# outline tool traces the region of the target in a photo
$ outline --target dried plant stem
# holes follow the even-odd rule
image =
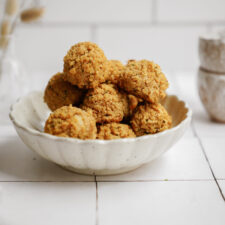
[[[5,13],[10,16],[15,15],[17,12],[19,8],[19,4],[18,0],[7,0],[6,3],[5,9]]]
[[[15,18],[12,23],[10,27],[10,30],[8,34],[6,35],[2,35],[0,41],[1,46],[0,47],[2,47],[2,54],[0,60],[0,78],[1,80],[2,74],[3,62],[7,52],[9,43],[8,36],[8,35],[12,35],[15,29],[17,21],[19,17],[19,13],[17,13]],[[19,11],[18,10],[19,8],[22,9],[25,4],[26,0],[23,0],[21,4],[19,6],[18,0],[7,0],[6,4],[5,13],[9,15],[12,15]],[[11,13],[13,14],[10,14]]]
[[[10,29],[11,25],[9,21],[10,20],[5,20],[2,22],[1,29],[1,35],[4,36],[11,34],[10,33]]]
[[[22,22],[29,22],[34,21],[40,18],[44,13],[44,7],[39,7],[37,8],[30,8],[25,10],[21,12],[20,18]]]

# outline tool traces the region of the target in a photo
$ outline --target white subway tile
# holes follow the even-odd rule
[[[176,91],[176,95],[187,103],[192,110],[194,115],[197,110],[201,109],[201,103],[198,95],[197,82],[197,69],[196,67],[193,71],[185,72],[175,72],[173,81],[171,84],[171,85],[176,84],[177,88]]]
[[[217,179],[225,179],[225,165],[224,161],[225,157],[225,143],[224,136],[220,138],[201,138],[202,143],[206,152],[208,158],[215,175]],[[225,132],[223,133],[224,135],[225,133]]]
[[[222,191],[222,192],[225,197],[225,180],[219,180],[218,182]]]
[[[224,21],[225,19],[225,1],[223,0],[168,0],[157,0],[157,21],[162,22],[207,22]]]
[[[108,57],[109,58],[115,58],[124,61],[131,59],[146,59],[153,60],[161,66],[163,70],[189,70],[198,67],[198,35],[205,31],[204,27],[200,26],[180,27],[182,26],[169,27],[165,26],[155,27],[149,27],[144,27],[135,28],[121,27],[112,27],[108,28],[104,27],[99,28],[97,34],[97,41],[103,49]]]
[[[55,164],[44,159],[35,153],[27,147],[22,142],[17,135],[13,135],[15,136],[0,137],[0,182],[3,181],[46,181],[50,182],[55,181],[94,181],[94,176],[86,176],[80,175],[66,171],[66,170],[61,168]]]
[[[219,225],[224,225],[225,223],[224,202],[214,181],[171,181],[165,181],[163,182],[131,182],[133,183],[126,182],[122,183],[112,182],[98,183],[99,191],[99,225],[123,225],[125,224],[134,225],[140,224],[143,225],[155,224],[160,225],[170,224],[175,225],[188,225],[193,224],[210,225],[214,224]]]
[[[10,124],[8,125],[3,125],[1,124],[2,120],[0,118],[0,128],[1,126],[0,131],[0,138],[5,137],[16,136],[16,134],[17,136],[16,131],[13,126],[10,120],[9,119]]]
[[[213,178],[206,160],[202,152],[201,146],[199,144],[197,138],[184,138],[175,145],[165,154],[159,158],[145,165],[134,171],[128,173],[115,176],[98,176],[97,179],[99,181],[123,181],[162,180],[188,180],[209,179],[213,179]]]
[[[225,31],[225,22],[224,20],[224,24],[210,26],[211,29],[208,30],[214,33],[224,33]]]
[[[72,183],[68,182],[60,183],[53,182],[53,183],[22,182],[0,183],[0,224],[9,225],[38,225],[42,224],[47,225],[63,225],[61,224],[72,225],[76,224],[83,225],[95,225],[95,207],[96,203],[95,198],[96,194],[95,187],[95,183]]]
[[[46,12],[44,20],[50,22],[92,22],[90,23],[103,22],[101,23],[108,22],[150,22],[151,14],[151,0],[131,0],[133,1],[125,0],[122,1],[118,0],[111,1],[99,0],[76,0],[78,1],[70,0],[63,1],[59,0],[47,0],[46,3]]]
[[[16,41],[16,46],[18,58],[22,61],[29,71],[33,71],[48,70],[55,69],[55,72],[62,71],[63,69],[63,58],[71,46],[76,43],[82,41],[88,41],[91,37],[89,28],[67,27],[60,27],[30,26],[25,26],[19,27],[17,34]]]
[[[208,138],[212,137],[223,138],[225,137],[225,127],[223,123],[220,123],[212,121],[207,114],[206,110],[203,107],[200,101],[200,99],[198,105],[194,110],[193,117],[193,121],[194,127],[198,136],[201,138]],[[198,107],[199,109],[196,108]]]

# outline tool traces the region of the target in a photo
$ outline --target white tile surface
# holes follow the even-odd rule
[[[171,73],[173,74],[171,81],[171,85],[174,85],[175,87],[175,94],[181,99],[187,102],[188,104],[191,108],[194,114],[196,113],[194,112],[200,108],[201,108],[201,103],[198,95],[197,84],[197,67],[187,72],[182,72],[180,71]]]
[[[157,225],[173,224],[174,225],[190,225],[199,224],[210,225],[214,224],[221,225],[225,224],[225,208],[224,203],[220,195],[217,187],[214,181],[188,182],[183,181],[177,182],[166,182],[126,183],[117,183],[111,182],[98,184],[99,196],[99,224],[102,225],[122,225],[126,224],[133,225],[139,224],[146,225],[152,224]]]
[[[97,177],[97,181],[107,181],[111,180],[118,181],[123,181],[152,180],[181,180],[204,179],[213,179],[209,168],[201,149],[199,144],[196,138],[183,138],[165,154],[158,159],[155,160],[136,170],[129,173],[115,176],[105,176]]]
[[[29,72],[44,70],[50,70],[54,68],[55,72],[62,71],[63,58],[71,46],[76,43],[82,41],[89,41],[91,37],[89,28],[69,27],[68,26],[60,27],[50,26],[52,27],[39,26],[23,25],[25,26],[20,26],[17,32],[16,42],[17,52],[18,57],[25,65]]]
[[[194,126],[198,136],[201,138],[210,137],[219,137],[223,139],[225,136],[225,125],[222,123],[218,123],[210,120],[210,119],[203,107],[200,109],[195,111],[193,118]]]
[[[12,124],[11,125],[11,121],[9,125],[1,125],[0,123],[0,139],[1,137],[16,136],[16,132]],[[1,123],[1,118],[0,121]]]
[[[190,126],[185,133],[183,137],[184,138],[194,138],[195,136],[191,126]]]
[[[210,21],[208,22],[225,20],[225,16],[224,12],[225,6],[225,1],[221,0],[182,0],[183,1],[177,0],[157,0],[157,17],[158,21],[163,22],[173,21],[184,22],[194,22],[198,21],[203,22]]]
[[[94,176],[84,176],[69,172],[50,162],[42,158],[32,151],[25,146],[19,138],[18,136],[14,136],[10,137],[0,137],[0,181],[94,181]]]
[[[109,58],[114,58],[126,61],[129,59],[147,59],[152,60],[159,64],[164,71],[172,69],[173,70],[184,70],[196,68],[198,64],[197,49],[198,36],[206,29],[200,26],[182,28],[182,26],[174,27],[161,26],[159,27],[145,27],[138,27],[134,28],[124,27],[100,27],[97,31],[97,41],[104,50],[106,54]]]
[[[222,191],[224,198],[225,196],[225,180],[219,180],[218,182]]]
[[[208,158],[215,175],[217,179],[225,179],[225,139],[223,138],[212,138],[206,137],[208,138],[201,138],[202,143]],[[224,132],[224,136],[225,138],[225,134]]]
[[[98,0],[92,1],[94,0],[68,0],[64,2],[60,0],[49,0],[45,3],[47,8],[46,13],[44,20],[46,21],[63,22],[88,22],[92,23],[101,22],[103,23],[108,22],[137,22],[144,21],[150,22],[151,8],[151,0],[131,0],[133,1],[125,0],[122,1],[118,0],[110,1]]]
[[[51,225],[62,225],[60,224],[72,225],[77,224],[82,225],[91,224],[89,225],[95,224],[95,207],[96,203],[95,200],[96,192],[94,183],[25,183],[0,183],[0,224],[5,225],[38,225],[42,224]]]
[[[209,27],[212,29],[208,29],[211,31],[216,33],[219,32],[224,32],[225,30],[225,25],[223,24],[219,24],[221,25],[214,25]]]

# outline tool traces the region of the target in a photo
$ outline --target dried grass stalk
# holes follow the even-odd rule
[[[9,35],[11,30],[11,25],[9,21],[8,20],[4,20],[2,23],[1,28],[1,35],[4,36]]]
[[[16,14],[19,8],[19,4],[18,0],[7,0],[6,3],[5,7],[5,11],[7,15],[11,16]]]
[[[43,15],[45,10],[44,7],[40,7],[38,8],[33,8],[27,9],[22,11],[20,15],[20,18],[22,22],[29,22],[34,21],[38,19]]]
[[[7,36],[0,36],[0,48],[4,49],[5,48],[6,48],[8,44],[8,40],[9,41]]]

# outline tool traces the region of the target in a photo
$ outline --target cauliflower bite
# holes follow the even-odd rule
[[[137,107],[137,109],[133,115],[131,121],[131,125],[134,131],[137,136],[141,136],[147,134],[152,134],[160,132],[170,128],[172,123],[172,119],[171,117],[166,110],[160,103],[154,104],[145,103],[144,105],[141,105]]]
[[[123,72],[124,68],[124,65],[118,60],[109,60],[108,62],[107,77],[107,81],[108,81],[113,84],[118,84],[120,77]]]
[[[66,106],[71,104],[75,105],[79,105],[81,102],[84,96],[84,91],[66,81],[63,80],[63,73],[57,73],[50,79],[45,90],[44,96],[44,100],[47,104],[49,108],[53,111],[63,106]]]
[[[49,117],[46,122],[44,130],[47,133],[57,136],[65,137],[69,137],[83,139],[96,139],[97,130],[96,126],[96,122],[95,120],[91,115],[84,111],[76,107],[72,107],[72,105],[68,106],[64,106],[51,113]]]
[[[95,44],[90,42],[81,42],[71,47],[67,54],[64,58],[64,71],[66,74],[65,79],[72,84],[76,85],[80,88],[85,88],[85,89],[97,87],[99,84],[105,82],[107,74],[106,70],[107,68],[107,60],[105,56],[103,51]]]
[[[166,96],[165,91],[168,87],[168,82],[165,76],[161,71],[160,67],[156,64],[153,62],[145,60],[137,61],[133,60],[129,60],[126,66],[122,75],[121,75],[119,84],[121,88],[127,91],[127,92],[145,100],[151,103],[156,103],[160,100],[164,98]]]
[[[92,114],[98,123],[102,123],[119,122],[123,120],[125,110],[124,108],[123,101],[123,97],[121,94],[113,85],[109,84],[101,84],[100,86],[94,89],[90,89],[87,93],[81,106],[81,108],[88,112]]]
[[[136,97],[133,95],[128,94],[120,90],[121,96],[122,101],[123,105],[124,118],[125,120],[129,120],[131,116],[132,115],[134,110],[137,106],[138,104],[141,100]]]
[[[116,123],[108,123],[110,124],[106,124],[99,126],[97,137],[97,139],[109,140],[113,139],[126,138],[132,138],[136,137],[136,136],[133,131],[130,127],[129,125]]]

